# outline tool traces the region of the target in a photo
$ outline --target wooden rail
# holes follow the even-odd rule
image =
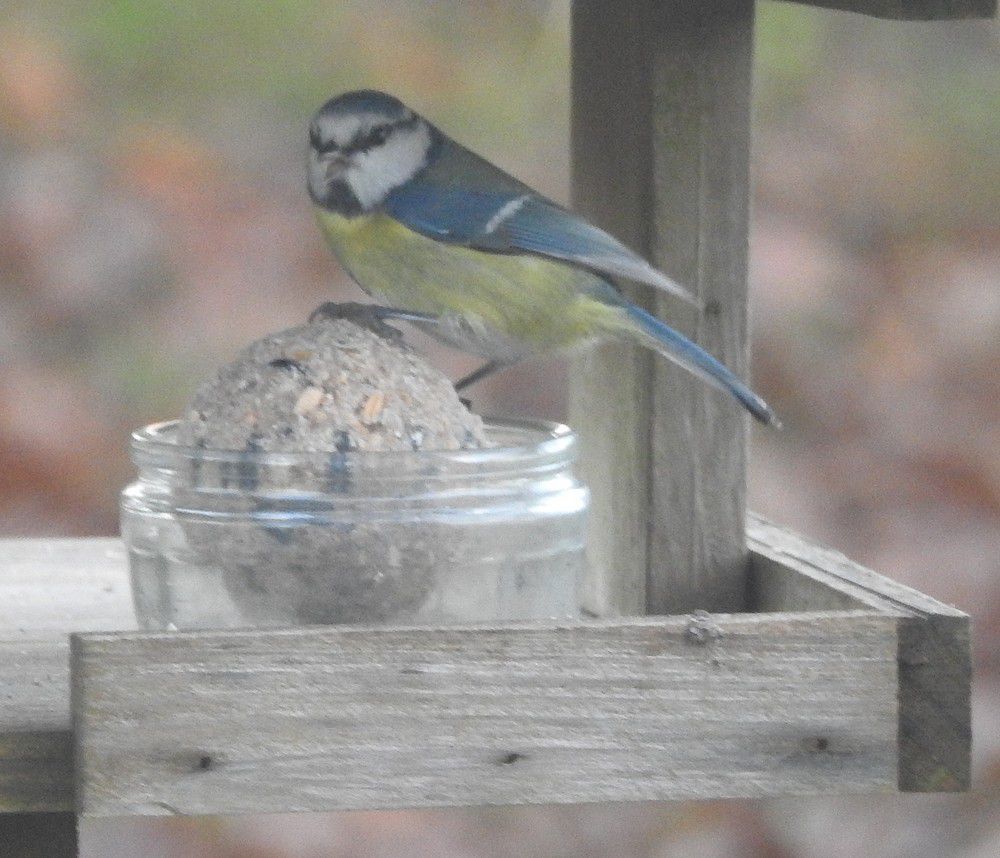
[[[283,631],[79,635],[75,644],[78,800],[82,814],[231,812],[356,806],[421,806],[456,803],[766,795],[837,790],[933,790],[965,788],[969,774],[969,645],[967,616],[752,516],[749,527],[753,614],[605,619],[577,627],[531,624],[439,629],[323,628]],[[70,714],[68,633],[82,628],[134,628],[123,552],[117,540],[0,541],[0,604],[20,606],[2,616],[0,726],[0,808],[7,812],[73,810],[73,734]],[[252,783],[282,784],[265,805]],[[46,630],[27,634],[28,620]],[[555,773],[571,782],[559,789]]]
[[[73,661],[78,813],[84,816],[239,813],[730,797],[894,790],[897,777],[896,618],[875,611],[600,620],[574,626],[518,625],[441,628],[323,628],[172,635],[87,635],[74,638]]]

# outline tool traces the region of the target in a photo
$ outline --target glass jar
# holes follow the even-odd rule
[[[123,491],[121,505],[122,536],[128,549],[137,614],[142,628],[154,630],[345,623],[439,623],[501,619],[569,618],[578,616],[578,590],[584,571],[584,529],[589,493],[572,475],[577,440],[567,427],[552,423],[496,420],[486,422],[494,448],[460,451],[306,453],[212,450],[178,445],[175,422],[151,425],[132,435],[132,457],[139,469],[138,480]]]

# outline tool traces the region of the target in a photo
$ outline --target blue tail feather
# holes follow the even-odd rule
[[[780,422],[769,405],[730,370],[706,351],[646,311],[631,304],[626,304],[626,312],[645,336],[647,343],[662,355],[682,366],[708,383],[731,394],[755,419],[767,425],[780,426]]]

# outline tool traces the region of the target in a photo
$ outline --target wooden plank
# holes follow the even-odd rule
[[[746,281],[749,127],[753,0],[726,0],[698,5],[681,0],[593,0],[572,4],[574,204],[695,291],[707,305],[703,316],[671,298],[655,298],[647,289],[625,285],[625,293],[707,347],[739,373],[746,375]],[[582,472],[592,490],[591,565],[603,575],[588,586],[589,606],[598,615],[742,609],[744,599],[746,554],[743,540],[746,418],[730,401],[667,362],[624,346],[606,346],[584,357],[571,374],[571,421],[582,437]]]
[[[751,515],[747,527],[752,561],[751,588],[753,609],[764,611],[836,610],[867,607],[899,619],[899,742],[900,748],[899,789],[905,791],[953,791],[969,789],[971,778],[971,652],[969,616],[960,611],[860,566],[838,552],[821,548],[788,531]]]
[[[0,814],[0,853],[6,858],[76,858],[78,851],[76,818],[73,813],[59,812],[55,813],[30,813]]]
[[[899,790],[915,792],[965,791],[971,787],[971,656],[970,625],[968,617],[936,613],[902,619],[898,633],[899,691]]]
[[[747,268],[749,208],[749,163],[754,1],[720,0],[697,4],[676,0],[656,3],[652,27],[655,219],[655,257],[677,280],[691,285],[706,307],[701,317],[662,297],[657,300],[659,314],[710,351],[743,378],[748,377],[747,332]],[[651,555],[657,561],[647,572],[647,610],[651,613],[673,613],[699,608],[715,611],[744,609],[746,594],[745,506],[747,415],[728,398],[685,372],[659,361],[654,365],[652,443]]]
[[[0,734],[0,819],[5,813],[71,810],[73,805],[72,736],[68,727],[59,730],[15,731]],[[65,698],[59,701],[59,709],[68,709],[68,689]]]
[[[918,20],[942,20],[976,18],[993,18],[997,11],[997,0],[793,0],[803,5],[810,5],[852,12],[887,19]]]
[[[829,614],[647,618],[564,627],[528,624],[431,629],[311,628],[302,630],[73,636],[73,661],[78,810],[82,815],[251,813],[344,809],[731,797],[894,789],[896,781],[896,620],[872,611]]]
[[[118,539],[0,539],[0,812],[71,810],[72,806],[71,749],[69,698],[69,633],[73,631],[135,629],[125,553]]]
[[[881,575],[853,561],[841,553],[819,545],[758,515],[749,513],[747,537],[752,559],[750,608],[757,612],[778,611],[786,612],[807,611],[873,609],[896,615],[926,615],[937,614],[958,618],[967,617],[961,611]]]
[[[584,588],[585,607],[597,616],[638,616],[646,613],[646,573],[649,541],[650,429],[652,418],[653,355],[640,347],[609,343],[580,354],[570,372],[569,419],[581,441],[580,473],[591,490],[588,543],[590,573]],[[571,5],[572,77],[571,129],[573,206],[645,256],[652,254],[652,129],[648,58],[643,54],[646,2],[576,2]],[[653,310],[649,291],[623,282],[622,289],[628,298]]]
[[[73,629],[129,627],[133,624],[124,556],[118,540],[21,540],[0,542],[0,742],[0,811],[70,809],[72,793],[68,707],[66,632]],[[901,789],[961,789],[968,779],[969,719],[969,661],[968,618],[963,614],[866,570],[837,553],[823,549],[751,515],[748,534],[754,557],[754,607],[758,610],[827,610],[863,608],[895,615],[900,623],[899,642],[901,758],[898,783]]]

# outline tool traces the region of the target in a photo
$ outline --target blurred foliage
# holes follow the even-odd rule
[[[820,10],[783,3],[761,3],[756,15],[755,96],[759,116],[763,115],[766,121],[772,121],[782,114],[790,114],[807,96],[809,86],[814,83],[818,70],[827,58],[827,52],[823,49],[828,33],[825,14]]]
[[[269,155],[277,144],[300,154],[303,124],[319,104],[339,91],[377,85],[418,106],[442,124],[460,126],[472,140],[501,145],[500,154],[536,153],[536,130],[565,120],[569,48],[562,37],[567,12],[539,0],[519,3],[515,15],[505,2],[479,2],[473,15],[461,1],[385,2],[289,0],[260,4],[230,0],[75,2],[13,0],[13,27],[52,42],[83,75],[91,140],[124,123],[165,123],[201,134],[241,154]]]

